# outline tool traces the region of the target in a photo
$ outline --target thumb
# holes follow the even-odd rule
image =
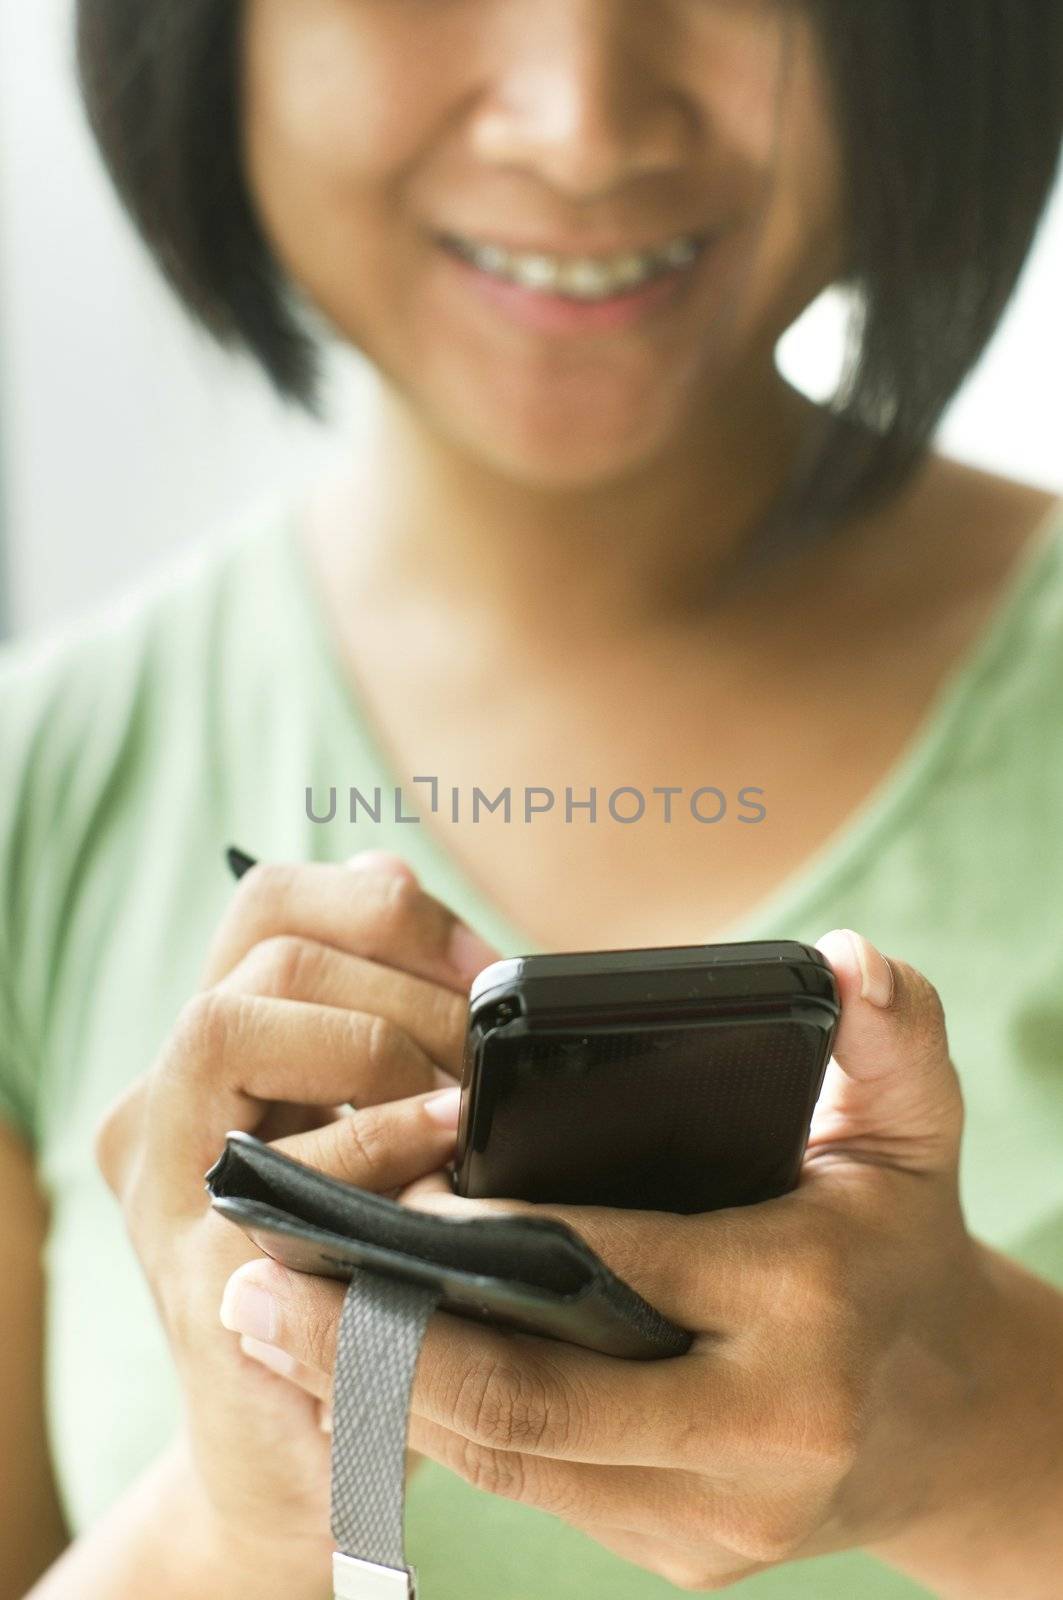
[[[863,936],[848,929],[835,929],[823,936],[816,945],[834,970],[842,1007],[833,1050],[809,1138],[809,1153],[833,1149],[851,1151],[909,1171],[952,1171],[957,1167],[963,1122],[963,1103],[958,1077],[951,1060],[943,1009],[937,990],[923,974],[897,958],[886,958]]]

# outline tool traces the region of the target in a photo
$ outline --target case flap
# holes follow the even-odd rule
[[[555,1219],[527,1217],[447,1218],[416,1210],[331,1178],[243,1132],[229,1134],[225,1150],[205,1180],[215,1208],[238,1224],[264,1252],[296,1269],[344,1278],[357,1266],[439,1290],[441,1308],[626,1357],[677,1356],[690,1347],[692,1336],[666,1318],[612,1272],[578,1235]]]

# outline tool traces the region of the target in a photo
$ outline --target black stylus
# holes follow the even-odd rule
[[[257,864],[256,859],[235,846],[230,845],[225,852],[227,863],[235,878],[240,879],[253,866]]]

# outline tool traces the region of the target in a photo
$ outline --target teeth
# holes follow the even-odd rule
[[[559,286],[566,294],[588,298],[601,297],[610,291],[615,292],[616,283],[611,270],[606,264],[588,259],[576,259],[561,268],[559,274]]]
[[[664,247],[662,254],[664,261],[671,267],[683,267],[691,264],[698,254],[698,248],[695,242],[689,239],[679,239]]]
[[[642,253],[626,253],[609,258],[577,258],[512,252],[493,244],[480,245],[459,238],[448,241],[459,254],[485,272],[535,291],[562,294],[586,300],[603,299],[638,286],[663,272],[689,267],[697,258],[702,248],[698,240],[686,237],[671,241],[659,250]]]
[[[557,263],[547,256],[526,256],[524,257],[511,257],[503,262],[499,270],[525,287],[533,289],[555,289],[558,285],[560,274]]]
[[[510,263],[509,253],[499,247],[488,245],[476,249],[473,259],[485,271],[496,273],[502,273],[507,269]]]
[[[613,268],[613,276],[620,284],[627,286],[639,283],[645,275],[644,258],[636,254],[629,254],[619,258]]]

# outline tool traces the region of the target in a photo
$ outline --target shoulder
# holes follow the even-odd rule
[[[108,716],[128,722],[151,695],[163,693],[170,679],[183,680],[184,687],[211,660],[211,646],[220,646],[219,629],[237,615],[250,581],[261,582],[261,566],[270,565],[284,519],[264,512],[244,518],[189,541],[180,552],[104,604],[99,604],[72,622],[0,645],[0,720],[7,778],[18,778],[19,756],[39,755],[46,749],[73,745],[88,759],[104,739]]]
[[[917,651],[938,651],[943,662],[963,660],[983,634],[1000,634],[1003,621],[1028,633],[1055,631],[1063,648],[1063,496],[1053,489],[1010,479],[933,453],[899,493],[862,522],[859,539],[849,542],[847,580],[854,591],[877,596],[871,622],[889,638],[896,634],[895,616],[906,618],[904,645]],[[1031,593],[1032,578],[1037,577],[1037,595]]]
[[[85,934],[86,918],[99,937],[115,907],[116,886],[139,857],[180,826],[193,800],[209,786],[225,687],[253,675],[267,652],[248,645],[277,586],[277,547],[284,516],[255,513],[190,542],[181,553],[107,605],[96,607],[74,623],[0,646],[0,1110],[18,1099],[8,1083],[16,1069],[4,1063],[18,1040],[18,1072],[28,1074],[67,949]]]
[[[1063,665],[1063,495],[1050,488],[1018,481],[937,456],[932,460],[920,499],[920,525],[928,545],[923,586],[927,607],[935,607],[939,628],[956,628],[980,663],[983,687],[993,683],[1010,699],[1020,695],[1032,709],[1042,704],[1046,712],[1054,702]]]
[[[955,612],[996,642],[998,656],[1013,663],[1020,678],[1025,666],[1044,687],[1054,686],[1055,676],[1063,665],[1063,496],[1056,490],[1011,479],[938,457],[926,522],[932,547],[932,565],[941,576],[942,591],[952,593]]]
[[[900,509],[901,517],[913,530],[916,526],[932,557],[963,576],[969,588],[984,584],[992,591],[1026,552],[1044,539],[1063,538],[1063,495],[1060,490],[1015,479],[979,468],[940,454],[933,454],[904,497]]]
[[[254,645],[270,628],[270,611],[283,603],[286,512],[265,506],[190,541],[181,552],[105,605],[99,605],[73,623],[0,646],[0,757],[4,780],[0,788],[0,898],[8,892],[17,861],[50,828],[55,849],[77,849],[79,827],[94,815],[105,797],[113,803],[119,781],[127,794],[140,771],[157,770],[200,737],[220,704],[220,691],[253,671],[265,653]]]

